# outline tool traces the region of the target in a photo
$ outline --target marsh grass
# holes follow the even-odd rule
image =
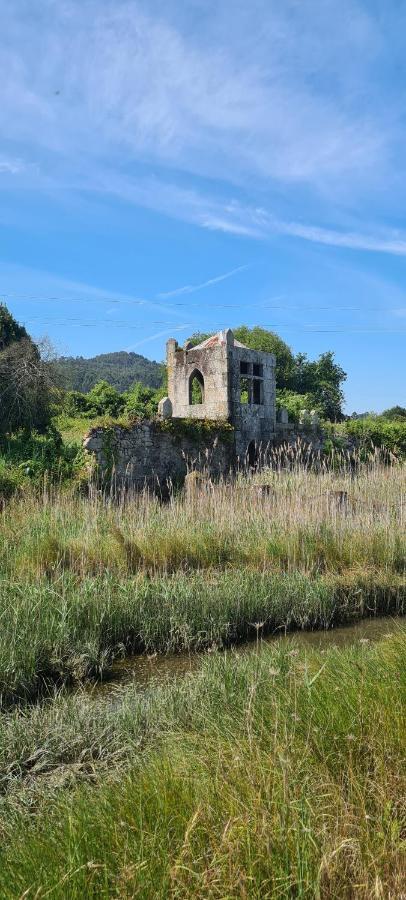
[[[104,674],[117,655],[138,652],[170,652],[224,646],[252,637],[258,622],[264,630],[325,627],[365,615],[403,612],[405,600],[405,466],[376,464],[360,468],[355,479],[350,471],[316,473],[304,467],[285,471],[266,470],[254,478],[239,478],[231,484],[205,482],[197,495],[173,494],[165,505],[146,492],[117,502],[95,493],[85,500],[45,486],[42,494],[11,501],[2,511],[0,523],[0,693],[3,705],[44,694],[52,683]]]
[[[406,590],[403,577],[394,574],[338,576],[320,576],[309,579],[300,574],[275,575],[241,570],[221,572],[199,573],[150,578],[143,576],[119,581],[112,574],[81,581],[69,574],[61,575],[56,582],[43,579],[37,584],[0,580],[0,616],[1,620],[0,669],[1,702],[4,706],[48,692],[54,684],[107,675],[115,658],[131,653],[197,651],[215,647],[226,647],[257,636],[259,622],[262,635],[277,630],[325,628],[355,620],[366,615],[403,614],[406,606]]]
[[[359,644],[356,648],[305,653],[291,645],[262,649],[249,657],[210,655],[194,676],[149,689],[140,696],[133,688],[122,691],[114,705],[95,706],[89,698],[60,698],[37,709],[12,713],[2,720],[1,765],[6,792],[0,807],[0,894],[6,898],[163,897],[343,898],[400,897],[404,877],[406,820],[404,763],[405,753],[406,645],[402,631],[377,645]]]

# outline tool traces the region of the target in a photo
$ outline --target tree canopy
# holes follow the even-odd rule
[[[21,428],[43,430],[50,421],[50,394],[51,388],[49,372],[42,360],[39,350],[28,334],[25,328],[18,323],[5,306],[1,304],[0,309],[0,433],[15,431]]]
[[[0,352],[4,350],[13,343],[23,340],[30,340],[29,336],[24,326],[21,325],[17,322],[4,304],[0,304]]]

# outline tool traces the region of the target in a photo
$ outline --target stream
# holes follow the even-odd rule
[[[298,648],[323,650],[333,646],[338,647],[346,647],[362,642],[375,642],[399,630],[406,635],[406,617],[375,617],[325,630],[285,632],[270,635],[238,645],[234,648],[234,652],[240,655],[257,651],[261,646],[289,641],[293,641]],[[160,654],[131,656],[114,662],[107,679],[88,686],[85,690],[98,699],[113,699],[118,687],[135,684],[141,688],[145,687],[151,682],[159,683],[171,676],[181,676],[194,671],[198,668],[207,651],[164,655]],[[214,650],[208,652],[231,652]]]

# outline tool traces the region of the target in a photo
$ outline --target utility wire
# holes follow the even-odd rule
[[[231,304],[217,303],[204,305],[206,309],[245,309],[299,311],[343,311],[378,312],[395,313],[404,311],[406,307],[390,308],[375,306],[312,305],[298,305],[256,303],[248,302],[244,304]],[[119,304],[141,306],[147,306],[154,304],[168,308],[177,307],[198,309],[201,302],[193,307],[191,301],[185,302],[172,302],[167,305],[156,299],[125,299],[113,297],[96,298],[92,297],[83,298],[77,297],[37,297],[18,295],[3,294],[10,302],[57,303],[98,303]]]
[[[56,327],[63,327],[67,326],[85,328],[93,328],[103,326],[111,328],[123,328],[131,330],[137,330],[157,325],[171,327],[175,330],[180,330],[177,322],[159,320],[135,323],[125,322],[116,322],[109,320],[86,321],[77,319],[66,319],[57,321],[48,319],[33,318],[25,321],[45,325],[52,325]],[[287,323],[271,323],[260,326],[271,330],[282,329],[302,331],[306,333],[362,333],[401,334],[406,333],[406,328],[356,327],[326,326],[322,324],[306,325]],[[218,330],[227,327],[227,322],[208,323],[205,328]],[[195,328],[198,323],[185,323],[182,328]]]

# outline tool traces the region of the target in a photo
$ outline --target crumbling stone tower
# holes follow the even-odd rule
[[[168,393],[174,418],[191,418],[229,421],[235,428],[235,453],[241,458],[247,455],[254,460],[257,449],[275,438],[275,356],[270,353],[249,349],[235,339],[231,329],[220,332],[194,347],[187,341],[182,349],[173,338],[167,344]]]

